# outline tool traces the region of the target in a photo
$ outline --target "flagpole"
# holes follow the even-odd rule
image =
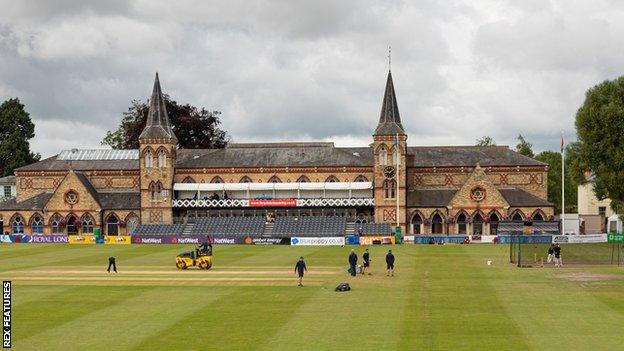
[[[396,145],[395,149],[396,149],[396,181],[397,188],[396,193],[396,201],[397,199],[396,208],[396,213],[397,227],[401,226],[400,225],[399,214],[400,209],[399,208],[399,199],[400,195],[399,188],[399,162],[400,158],[399,145],[399,136],[397,132],[396,136],[396,140],[395,141]]]
[[[561,184],[562,184],[561,191],[562,196],[561,197],[562,200],[561,205],[561,222],[562,234],[565,235],[565,159],[564,154],[565,154],[563,133],[562,131],[561,144],[561,161],[562,165]]]

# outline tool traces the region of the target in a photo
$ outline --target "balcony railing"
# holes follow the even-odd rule
[[[265,200],[251,199],[220,199],[216,200],[204,199],[174,199],[172,206],[175,208],[237,208],[250,207],[256,208],[269,207],[342,207],[365,206],[374,206],[374,198],[310,198],[306,199],[269,199]]]

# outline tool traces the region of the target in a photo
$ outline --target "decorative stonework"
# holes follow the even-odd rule
[[[480,202],[484,200],[486,196],[486,192],[483,188],[478,186],[478,187],[473,188],[470,195],[473,201]]]
[[[77,192],[73,190],[69,190],[71,191],[66,192],[64,196],[65,203],[70,204],[68,205],[72,206],[78,203],[79,199],[79,196]]]
[[[386,222],[396,222],[396,210],[394,209],[384,209],[383,212],[383,221]]]

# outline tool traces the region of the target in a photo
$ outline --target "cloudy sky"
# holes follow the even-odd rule
[[[266,1],[62,0],[58,1],[0,0],[0,100],[18,96],[26,105],[37,126],[32,148],[46,157],[70,147],[97,148],[106,131],[115,128],[132,99],[148,99],[156,70],[160,73],[163,90],[179,101],[222,111],[223,126],[235,141],[331,140],[340,145],[367,145],[377,121],[388,67],[387,48],[392,45],[392,70],[402,119],[409,135],[409,145],[472,145],[479,136],[490,135],[500,144],[515,145],[515,138],[520,132],[540,150],[557,149],[562,129],[568,139],[574,139],[574,114],[583,100],[585,90],[603,80],[615,78],[624,72],[624,2],[616,0],[416,1]]]

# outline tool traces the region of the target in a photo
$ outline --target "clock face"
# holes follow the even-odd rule
[[[385,176],[385,177],[390,179],[395,177],[396,171],[394,167],[392,166],[386,166],[383,171]]]

